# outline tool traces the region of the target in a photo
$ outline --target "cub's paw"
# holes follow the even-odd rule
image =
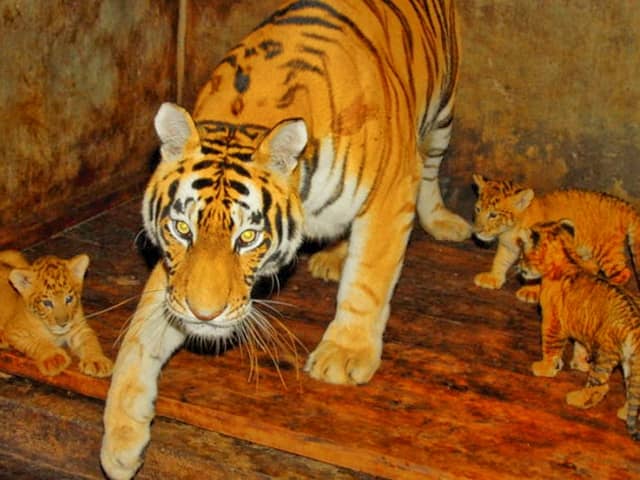
[[[559,359],[546,360],[544,359],[539,361],[533,362],[531,366],[532,372],[535,376],[554,377],[562,368],[563,364],[562,359],[558,358]]]
[[[109,431],[110,435],[104,434],[100,456],[100,461],[103,468],[108,477],[113,480],[127,480],[132,478],[140,467],[142,463],[142,453],[149,440],[149,436],[148,429],[141,429],[138,425],[132,424],[124,424],[114,428],[110,428],[105,425],[105,430]]]
[[[41,373],[48,376],[54,376],[58,374],[68,367],[71,362],[69,355],[63,349],[58,349],[51,354],[36,362],[36,364]]]
[[[330,340],[323,340],[311,354],[304,369],[314,378],[331,384],[360,384],[367,383],[372,377],[380,365],[381,350],[372,346],[352,347],[342,345]]]
[[[313,254],[310,258],[308,267],[311,274],[315,277],[327,281],[339,281],[347,251],[347,242],[343,241],[335,245],[331,246],[324,250]]]
[[[624,405],[617,410],[617,417],[622,420],[625,421],[627,420],[628,410],[628,402],[625,402]]]
[[[499,277],[490,272],[483,272],[475,275],[474,280],[475,285],[479,287],[490,289],[500,289],[504,285],[505,281],[505,277]]]
[[[570,368],[576,370],[583,372],[590,372],[591,366],[589,359],[589,353],[581,343],[575,341],[572,358],[570,362]]]
[[[97,377],[107,377],[111,375],[113,367],[113,362],[108,358],[104,356],[94,356],[96,357],[85,358],[79,362],[79,368],[81,372],[87,375]]]
[[[471,225],[464,219],[458,215],[446,209],[442,208],[430,214],[428,219],[424,222],[420,219],[421,227],[437,240],[446,241],[462,241],[471,237],[472,231]]]
[[[609,390],[608,384],[598,386],[588,387],[568,393],[566,396],[566,402],[570,405],[579,408],[587,409],[592,407],[599,403],[605,396]]]
[[[538,285],[527,285],[520,288],[516,291],[516,296],[519,300],[527,303],[536,304],[539,302],[540,286]]]

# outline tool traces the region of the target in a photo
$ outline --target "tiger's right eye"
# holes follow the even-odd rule
[[[51,300],[47,299],[43,300],[42,299],[42,303],[45,307],[49,308],[53,308],[53,304]]]

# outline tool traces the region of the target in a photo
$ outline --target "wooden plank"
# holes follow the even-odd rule
[[[616,419],[616,411],[624,399],[621,375],[615,372],[609,396],[597,407],[583,412],[565,404],[564,395],[584,383],[584,373],[563,371],[554,379],[535,378],[530,372],[530,364],[540,356],[539,317],[535,306],[519,303],[513,295],[518,283],[512,277],[502,291],[488,291],[474,287],[472,275],[489,267],[494,252],[469,243],[451,245],[435,242],[416,228],[409,247],[405,267],[392,303],[382,366],[370,384],[358,387],[337,387],[314,381],[284,363],[280,376],[269,358],[260,358],[259,381],[248,381],[249,363],[246,352],[236,348],[219,355],[199,354],[183,349],[172,358],[163,371],[157,408],[159,414],[216,432],[354,470],[390,478],[462,478],[578,478],[631,478],[640,474],[638,446],[627,437],[623,422]],[[68,256],[84,251],[92,257],[85,295],[88,313],[138,294],[148,273],[148,263],[137,253],[134,240],[140,228],[139,202],[131,202],[78,227],[71,229],[28,251],[30,257],[53,252]],[[309,350],[313,349],[333,314],[336,285],[313,279],[307,272],[304,253],[276,299],[283,321]],[[108,382],[84,377],[74,369],[52,379],[42,379],[29,361],[13,353],[0,353],[0,368],[102,399]],[[136,305],[134,301],[91,319],[109,355],[115,356],[118,336]],[[299,368],[306,355],[300,348]]]
[[[3,425],[0,435],[0,478],[31,480],[35,478],[53,478],[57,480],[86,479],[103,479],[98,460],[98,454],[102,432],[102,403],[67,392],[16,378],[0,378],[0,416]],[[157,418],[153,426],[154,441],[147,451],[145,467],[137,479],[157,479],[202,478],[226,480],[230,478],[275,479],[279,478],[296,479],[332,478],[342,480],[354,479],[367,480],[367,476],[262,447],[170,420]]]

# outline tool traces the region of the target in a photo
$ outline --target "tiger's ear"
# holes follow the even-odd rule
[[[83,280],[90,261],[89,256],[85,254],[81,254],[76,256],[75,256],[68,261],[68,267],[74,278],[78,282],[82,282]]]
[[[572,221],[568,219],[560,219],[558,223],[562,229],[563,229],[568,233],[569,233],[572,238],[575,236],[575,227]]]
[[[35,274],[29,269],[13,269],[9,275],[9,281],[17,291],[21,294],[25,294],[29,290],[32,285],[34,276]]]
[[[184,109],[175,104],[166,102],[162,104],[155,117],[154,124],[157,134],[161,141],[161,153],[163,161],[175,161],[184,157],[186,153],[199,147],[200,143],[199,135],[192,119],[188,112]]]
[[[268,165],[277,171],[288,176],[295,169],[298,163],[298,159],[308,142],[308,134],[305,122],[301,119],[292,119],[286,120],[278,124],[267,134],[258,147],[258,152],[261,157],[265,158]]]
[[[513,195],[512,204],[517,211],[521,212],[525,210],[530,204],[534,197],[534,193],[532,189],[525,189]]]

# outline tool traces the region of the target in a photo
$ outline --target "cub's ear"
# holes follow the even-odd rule
[[[479,189],[483,187],[486,182],[486,178],[481,175],[473,173],[472,178],[474,183],[478,188]]]
[[[526,209],[530,204],[534,197],[534,193],[532,189],[524,189],[513,196],[512,204],[516,210],[520,212]]]
[[[563,229],[573,237],[575,237],[575,227],[572,221],[568,219],[562,219],[558,222],[560,226]]]
[[[68,262],[68,267],[73,276],[76,281],[81,282],[83,281],[84,277],[90,261],[89,256],[85,254],[81,254],[71,258]]]
[[[21,294],[26,294],[32,285],[35,273],[28,269],[13,269],[9,275],[9,281],[17,291]]]
[[[200,143],[199,135],[192,119],[188,112],[184,109],[173,103],[163,103],[156,115],[154,120],[154,124],[157,134],[161,141],[161,153],[163,161],[175,161],[184,157],[186,153],[199,147]]]
[[[288,175],[295,169],[298,163],[298,159],[308,142],[308,134],[305,122],[301,119],[286,120],[276,125],[266,136],[262,141],[258,148],[258,152],[270,167],[283,174]]]

